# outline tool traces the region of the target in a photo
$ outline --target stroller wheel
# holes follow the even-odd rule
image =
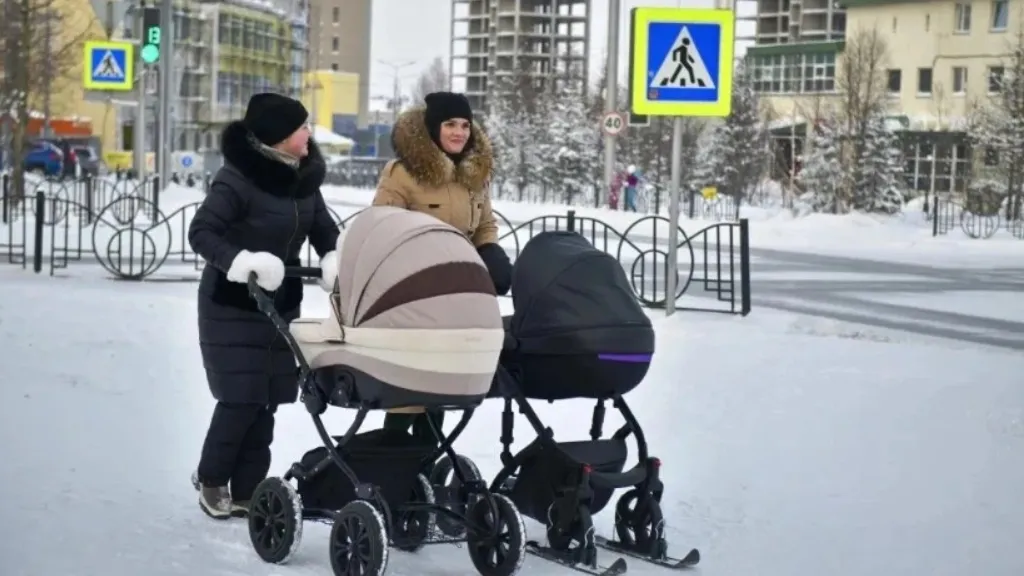
[[[635,488],[628,491],[620,497],[616,504],[615,513],[615,532],[620,542],[628,548],[643,554],[658,554],[658,548],[663,547],[664,533],[664,520],[660,506],[652,495],[642,499],[640,491]]]
[[[398,549],[409,552],[415,552],[421,548],[429,537],[435,522],[435,512],[431,509],[422,507],[422,505],[436,505],[436,499],[430,482],[423,474],[417,475],[417,480],[410,503],[416,505],[416,509],[403,510],[399,508],[394,518],[395,525],[392,531],[392,540]]]
[[[522,516],[511,500],[504,495],[493,494],[476,500],[470,507],[468,518],[473,527],[467,538],[467,546],[471,560],[479,573],[483,576],[512,576],[518,573],[526,556],[525,528]]]
[[[380,513],[368,502],[363,500],[356,500],[347,504],[337,513],[330,535],[329,550],[332,569],[335,576],[345,576],[351,574],[359,574],[363,576],[379,576],[384,573],[388,562],[388,546],[384,520]]]
[[[300,496],[290,483],[280,478],[270,477],[258,484],[251,500],[248,516],[248,528],[251,542],[258,555],[266,562],[278,564],[286,563],[298,548],[301,541],[302,529],[302,505]]]
[[[448,456],[444,456],[435,465],[431,474],[431,484],[435,487],[435,491],[445,495],[439,498],[439,504],[461,516],[465,515],[468,502],[461,501],[458,496],[462,487],[462,483],[454,472],[452,461]],[[454,538],[460,538],[465,535],[466,527],[461,523],[442,514],[436,517],[436,525],[445,535]],[[464,477],[468,481],[482,481],[482,476],[474,462],[465,456],[457,455],[456,460]]]

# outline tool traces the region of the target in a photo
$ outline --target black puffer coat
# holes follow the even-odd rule
[[[191,223],[188,235],[190,246],[207,261],[199,287],[198,310],[200,346],[211,392],[216,399],[224,402],[270,404],[294,402],[297,396],[296,362],[286,344],[267,317],[258,311],[244,284],[230,282],[225,275],[240,250],[273,253],[288,265],[298,264],[300,251],[307,237],[320,257],[334,250],[339,234],[338,227],[327,209],[319,188],[325,176],[324,160],[313,141],[298,170],[262,155],[250,142],[245,128],[238,122],[229,125],[222,135],[221,150],[226,163],[215,176],[206,198]],[[288,322],[298,317],[303,287],[300,279],[287,278],[273,296],[278,310]]]

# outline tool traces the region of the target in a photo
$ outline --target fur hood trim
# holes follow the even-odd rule
[[[227,125],[221,136],[221,152],[226,162],[255,186],[268,193],[278,196],[304,197],[315,193],[323,182],[326,175],[326,164],[316,143],[310,138],[308,155],[301,160],[297,170],[281,162],[270,158],[255,148],[249,139],[247,128],[238,120]]]
[[[457,166],[431,139],[425,121],[425,108],[420,107],[406,111],[400,115],[393,128],[392,141],[396,155],[406,170],[420,184],[433,187],[437,187],[454,182],[462,185],[472,191],[479,191],[484,189],[491,177],[493,168],[493,154],[490,141],[479,124],[473,122],[471,129],[470,148]]]

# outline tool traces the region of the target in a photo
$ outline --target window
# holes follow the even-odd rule
[[[896,17],[893,17],[892,22],[892,32],[895,33],[897,32],[897,26],[898,22]]]
[[[904,173],[908,186],[912,189],[924,192],[934,191],[939,192],[961,191],[965,189],[969,176],[971,156],[967,145],[961,141],[944,138],[926,138],[920,140],[908,142],[904,150],[906,165]]]
[[[333,37],[332,40],[332,51],[337,52],[339,51],[340,43],[340,41],[338,37]]]
[[[989,167],[998,166],[999,164],[999,155],[998,150],[992,147],[986,147],[984,151],[984,165]]]
[[[991,94],[998,93],[1001,89],[1002,84],[1005,71],[1004,67],[1000,66],[994,66],[988,68],[988,92]]]
[[[954,31],[958,33],[969,33],[971,25],[971,3],[958,2],[955,7]]]
[[[926,32],[930,31],[930,14],[925,14],[925,22],[924,27]]]
[[[897,95],[901,92],[901,70],[897,69],[890,69],[888,72],[887,89],[890,94]]]
[[[918,68],[917,94],[922,95],[930,95],[932,92],[932,68]]]
[[[1008,0],[993,0],[991,8],[992,17],[991,28],[994,31],[1005,31],[1008,24]]]
[[[334,24],[338,24],[340,21],[340,7],[336,7],[338,6],[332,8],[332,19]]]
[[[330,66],[331,70],[336,72],[339,71],[339,65],[336,63],[332,63]]]
[[[818,53],[814,54],[769,55],[750,58],[750,62],[755,90],[761,93],[774,93],[779,94],[829,92],[835,89],[835,55],[831,53]]]
[[[952,93],[956,95],[962,95],[966,93],[967,75],[967,67],[952,67]]]

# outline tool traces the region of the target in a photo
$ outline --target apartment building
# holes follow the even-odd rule
[[[309,65],[311,70],[326,70],[357,75],[359,83],[358,114],[358,127],[366,127],[369,120],[368,106],[371,59],[372,0],[312,0],[310,19],[311,23],[311,44]],[[328,120],[323,126],[332,126]],[[307,86],[307,90],[316,88]]]
[[[474,108],[486,110],[488,96],[500,87],[502,78],[524,73],[533,78],[538,87],[555,90],[559,79],[588,84],[587,60],[590,46],[591,0],[452,0],[452,47],[449,67],[453,90],[465,92]]]
[[[884,72],[893,127],[900,131],[905,144],[907,184],[913,190],[936,192],[964,189],[973,160],[962,129],[970,107],[994,93],[1005,70],[1005,59],[1017,39],[1024,3],[1005,0],[840,0],[840,4],[825,6],[817,0],[758,0],[754,46],[747,51],[747,63],[754,76],[755,86],[769,104],[776,152],[775,177],[788,177],[803,152],[807,122],[836,103],[836,71],[848,40],[863,32],[875,32],[885,42]]]
[[[910,3],[890,0],[846,0],[849,30],[877,30],[886,42],[888,49],[886,79],[893,115],[902,125],[905,133],[908,181],[912,188],[923,191],[940,192],[964,190],[972,163],[979,160],[966,144],[965,121],[972,107],[984,103],[997,92],[1006,68],[1006,59],[1019,42],[1024,4],[1018,0],[936,0]]]

